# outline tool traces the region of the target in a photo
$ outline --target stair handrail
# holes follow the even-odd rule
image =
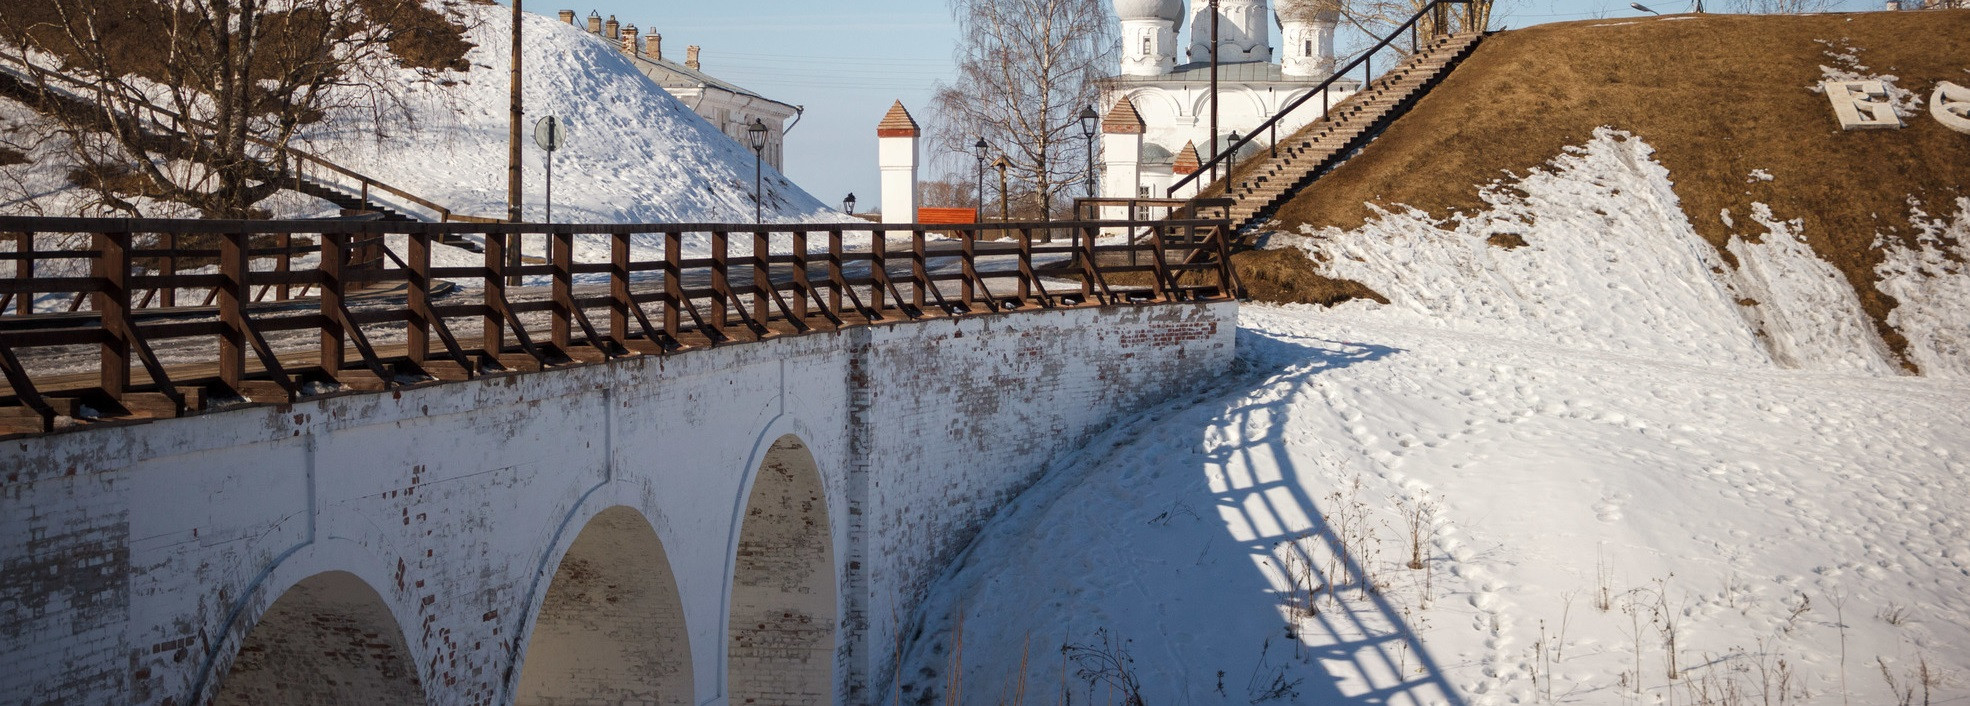
[[[1197,170],[1166,189],[1166,196],[1173,198],[1181,188],[1220,166],[1225,160],[1235,158],[1239,150],[1254,142],[1259,134],[1266,132],[1272,135],[1272,143],[1276,145],[1278,124],[1289,114],[1310,101],[1316,94],[1325,97],[1330,86],[1345,77],[1357,66],[1364,67],[1362,83],[1364,93],[1373,78],[1372,59],[1375,54],[1388,46],[1406,31],[1411,31],[1412,47],[1416,46],[1414,30],[1425,15],[1435,12],[1441,7],[1457,4],[1466,5],[1467,21],[1475,8],[1474,0],[1432,0],[1381,39],[1373,46],[1306,93],[1289,103],[1277,113],[1225,149],[1218,152]],[[1212,145],[1216,144],[1218,136],[1212,135],[1210,141]],[[1230,170],[1226,169],[1226,178],[1230,178]],[[1446,23],[1438,22],[1439,29]]]
[[[254,144],[287,153],[297,160],[312,163],[324,169],[353,178],[363,187],[364,201],[367,202],[367,193],[371,188],[394,195],[438,213],[442,222],[487,223],[505,223],[500,219],[456,214],[448,208],[401,189],[328,161],[320,157],[286,144],[249,135],[244,139]],[[0,56],[36,77],[51,78],[85,90],[92,87],[88,82],[62,73],[48,70],[8,54],[0,52]],[[168,117],[203,127],[211,127],[210,123],[193,118],[187,118],[175,112],[145,100],[139,102],[147,109]],[[301,177],[298,165],[294,177]],[[4,67],[11,70],[16,67]]]

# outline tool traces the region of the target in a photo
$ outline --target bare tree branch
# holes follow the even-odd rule
[[[1084,156],[1072,143],[1082,141],[1077,116],[1083,108],[1096,105],[1100,82],[1115,56],[1113,24],[1101,0],[949,0],[964,39],[957,50],[958,76],[952,83],[939,85],[933,102],[937,115],[932,124],[931,146],[943,156],[969,166],[975,157],[973,144],[981,137],[1010,162],[1009,174],[1035,201],[1032,210],[1049,215],[1061,206],[1061,193],[1088,175]]]

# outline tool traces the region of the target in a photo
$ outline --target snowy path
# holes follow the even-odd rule
[[[936,703],[950,684],[955,616],[961,613],[964,699],[980,703],[1022,690],[1021,651],[1030,651],[1023,691],[1035,703],[1055,703],[1064,682],[1079,703],[1109,699],[1109,686],[1092,686],[1059,646],[1098,644],[1098,630],[1124,640],[1147,703],[1696,703],[1699,690],[1758,703],[1895,704],[1884,671],[1922,699],[1918,661],[1928,661],[1935,703],[1961,702],[1970,665],[1970,557],[1962,460],[1970,451],[1970,386],[1958,381],[1793,371],[1739,362],[1709,365],[1390,323],[1372,311],[1250,309],[1239,341],[1246,368],[1215,390],[1129,420],[1055,468],[987,527],[907,626],[901,701]],[[1410,569],[1410,516],[1417,519],[1424,569]]]

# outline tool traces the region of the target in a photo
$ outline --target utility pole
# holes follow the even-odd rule
[[[1212,181],[1217,181],[1217,15],[1217,0],[1212,0]],[[517,7],[520,0],[512,0]]]
[[[519,223],[522,218],[522,122],[523,118],[522,87],[522,0],[512,0],[511,57],[510,86],[510,115],[508,183],[508,222]]]
[[[523,117],[522,94],[522,0],[512,0],[513,6],[511,37],[510,106],[508,210],[508,222],[519,223],[522,219],[522,123]],[[520,245],[524,242],[519,234],[507,235],[508,271],[516,271],[522,260]],[[509,285],[518,286],[523,280],[517,273],[509,276]]]

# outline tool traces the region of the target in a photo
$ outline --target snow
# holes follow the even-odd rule
[[[1883,263],[1877,268],[1879,290],[1895,298],[1899,305],[1889,313],[1888,322],[1908,339],[1908,357],[1924,374],[1970,377],[1970,297],[1970,217],[1970,198],[1955,199],[1956,216],[1946,219],[1931,217],[1912,201],[1910,219],[1922,229],[1913,247],[1897,240],[1886,246]]]
[[[1292,684],[1282,703],[1321,703],[1372,696],[1394,703],[1587,703],[1688,701],[1691,688],[1733,682],[1753,699],[1776,692],[1756,672],[1789,665],[1797,703],[1889,703],[1877,657],[1902,676],[1921,658],[1950,679],[1935,687],[1939,696],[1959,691],[1970,662],[1970,547],[1964,546],[1970,386],[1961,381],[1694,364],[1643,351],[1605,352],[1410,324],[1362,306],[1346,310],[1248,308],[1239,337],[1247,371],[1223,382],[1217,394],[1152,410],[1065,460],[989,525],[916,616],[922,634],[905,648],[905,703],[945,692],[957,614],[964,614],[962,663],[970,700],[1012,689],[1027,639],[1044,658],[1029,665],[1025,680],[1050,703],[1062,680],[1061,642],[1087,644],[1100,629],[1127,640],[1148,703],[1251,703],[1271,685]],[[1311,615],[1287,604],[1304,605],[1308,575],[1325,587],[1339,528],[1350,537],[1344,557],[1374,578],[1373,593],[1343,580],[1338,602],[1322,591]],[[1424,570],[1411,570],[1400,507],[1427,505]],[[1656,610],[1678,621],[1676,655],[1682,678],[1671,684]],[[1101,699],[1104,692],[1069,674],[1075,698]],[[1605,572],[1609,610],[1596,608]]]
[[[1349,231],[1326,229],[1272,240],[1326,254],[1324,273],[1364,282],[1392,302],[1352,301],[1334,308],[1248,306],[1241,315],[1239,368],[1202,393],[1142,412],[1063,459],[988,524],[907,619],[888,700],[939,703],[957,683],[965,701],[1010,700],[1123,703],[1132,682],[1147,703],[1613,704],[1710,703],[1868,704],[1957,700],[1970,686],[1970,507],[1970,380],[1966,380],[1969,204],[1959,199],[1954,218],[1930,218],[1916,247],[1888,246],[1880,286],[1902,302],[1890,322],[1907,334],[1920,377],[1894,366],[1848,284],[1803,242],[1799,224],[1754,203],[1736,220],[1732,267],[1688,225],[1664,171],[1642,139],[1608,129],[1539,170],[1484,191],[1489,210],[1442,221],[1404,208]],[[1495,234],[1520,235],[1528,245],[1508,249],[1487,242]]]

